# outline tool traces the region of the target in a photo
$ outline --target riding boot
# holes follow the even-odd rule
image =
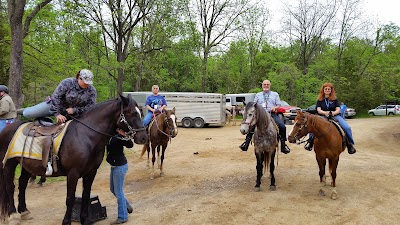
[[[291,153],[290,152],[290,148],[286,145],[284,140],[281,140],[281,152],[285,154]]]
[[[306,150],[311,151],[312,151],[314,143],[314,137],[310,137],[312,138],[309,138],[305,146],[304,147]]]
[[[353,144],[351,144],[347,139],[346,144],[346,146],[348,150],[349,155],[350,154],[352,154],[356,153],[356,149],[354,148]]]
[[[239,148],[243,151],[247,151],[249,147],[250,143],[252,139],[252,137],[254,133],[255,127],[251,128],[250,129],[250,130],[248,134],[246,135],[245,142],[240,145]]]

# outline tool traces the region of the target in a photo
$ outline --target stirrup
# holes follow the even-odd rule
[[[309,150],[307,151],[312,151],[313,147],[311,144],[311,142],[310,142],[306,143],[306,145],[304,147],[304,149]]]
[[[281,144],[285,146],[282,147],[281,145],[281,152],[285,154],[291,153],[290,152],[290,148],[285,144]]]
[[[48,164],[45,175],[48,176],[52,175],[53,171],[53,169],[50,162],[48,162]]]

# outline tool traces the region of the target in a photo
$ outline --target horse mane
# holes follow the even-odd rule
[[[262,105],[255,103],[251,103],[249,107],[251,107],[253,106],[256,110],[257,121],[257,125],[258,129],[263,130],[267,130],[268,127],[271,120],[271,117],[262,106]]]

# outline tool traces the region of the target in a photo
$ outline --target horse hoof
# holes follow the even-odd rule
[[[256,192],[260,192],[261,190],[261,188],[259,187],[255,187],[254,190]]]
[[[40,188],[44,185],[42,183],[38,183],[36,186],[38,188]]]
[[[336,191],[333,191],[331,195],[331,199],[334,200],[335,200],[339,197],[338,196]]]
[[[270,191],[276,191],[276,186],[270,186]]]
[[[10,215],[8,222],[9,225],[20,225],[21,215],[18,213],[14,213]]]
[[[161,172],[160,175],[162,177],[164,177],[164,172]]]
[[[319,196],[323,197],[324,195],[325,197],[325,194],[323,190],[321,188],[319,191]]]
[[[30,212],[30,211],[27,210],[27,211],[22,212],[21,215],[21,220],[29,220],[33,219],[33,217]]]
[[[152,175],[154,174],[150,175],[150,180],[153,180],[154,179],[154,175]]]

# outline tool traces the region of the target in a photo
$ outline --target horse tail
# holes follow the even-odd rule
[[[141,153],[140,158],[142,158],[146,151],[149,144],[150,143],[146,143],[145,145],[144,143]]]
[[[269,152],[265,152],[264,155],[264,174],[266,174],[269,170],[270,165],[271,161],[271,153]]]

